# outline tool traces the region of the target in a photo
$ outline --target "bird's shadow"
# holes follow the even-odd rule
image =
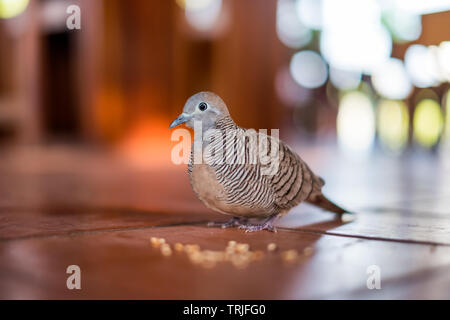
[[[325,233],[330,230],[335,229],[344,225],[354,222],[356,216],[352,214],[350,215],[345,214],[344,216],[336,215],[332,216],[328,219],[310,223],[306,224],[302,224],[302,221],[301,214],[299,218],[295,218],[292,222],[289,221],[284,223],[278,224],[276,221],[274,224],[277,230],[292,231],[299,231],[321,233]],[[219,224],[227,221],[227,219],[214,219],[212,222]],[[254,224],[259,223],[264,220],[250,219],[249,222]],[[299,224],[300,222],[301,226],[288,226],[291,224]],[[220,228],[220,226],[208,226],[208,228]],[[235,227],[229,227],[228,229],[232,229]],[[208,223],[205,224],[208,225]]]
[[[342,226],[354,222],[356,218],[353,214],[351,220],[347,215],[342,216],[336,215],[336,216],[324,221],[320,221],[295,227],[284,225],[276,227],[281,230],[296,230],[316,232],[323,233],[328,231]]]

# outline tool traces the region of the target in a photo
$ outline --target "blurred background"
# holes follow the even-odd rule
[[[236,122],[244,127],[280,128],[282,137],[294,143],[329,143],[353,158],[370,156],[374,151],[396,156],[411,152],[441,154],[450,135],[450,95],[450,0],[262,0],[172,0],[168,1],[72,0],[0,0],[0,147],[56,144],[95,145],[114,149],[143,163],[157,161],[158,155],[164,154],[162,161],[167,161],[170,152],[159,152],[172,146],[167,126],[180,112],[187,97],[198,91],[209,90],[216,92],[226,101]],[[81,7],[81,30],[68,30],[66,7],[75,3]]]
[[[450,0],[0,0],[0,298],[88,297],[219,298],[294,298],[347,297],[338,293],[362,287],[349,296],[358,298],[373,297],[366,289],[366,267],[373,264],[382,266],[383,286],[380,297],[449,298],[450,183]],[[324,195],[359,215],[355,221],[340,222],[329,214],[302,203],[276,225],[301,232],[279,232],[276,239],[264,231],[248,238],[241,230],[211,230],[201,225],[206,221],[227,219],[205,207],[193,194],[184,165],[175,165],[170,158],[175,142],[168,125],[179,115],[188,96],[203,90],[214,91],[225,100],[235,121],[243,127],[280,129],[280,136],[292,146],[317,174],[325,179]],[[148,238],[159,233],[173,242],[198,243],[210,249],[227,239],[241,242],[277,239],[288,248],[313,247],[316,253],[297,266],[279,273],[281,265],[268,263],[242,273],[226,267],[205,274],[179,260],[168,260],[150,250]],[[67,265],[80,264],[86,277],[80,296],[65,290]],[[81,29],[69,29],[66,22],[75,12],[66,10],[72,5],[80,6]],[[260,279],[271,279],[278,271],[277,284]]]

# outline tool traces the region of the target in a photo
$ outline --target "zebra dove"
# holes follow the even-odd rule
[[[260,144],[252,143],[252,136],[256,131],[239,127],[232,119],[225,103],[219,96],[210,92],[199,92],[188,99],[180,116],[170,124],[171,128],[183,123],[194,130],[194,140],[188,166],[190,182],[196,196],[208,207],[221,213],[231,215],[233,219],[224,223],[212,222],[208,225],[225,227],[238,226],[249,232],[262,230],[277,231],[273,225],[274,219],[285,214],[292,208],[304,201],[340,215],[348,212],[327,199],[321,191],[325,181],[314,174],[305,162],[285,144],[276,138],[260,133],[256,135],[260,141],[266,140],[266,149],[258,150]],[[250,224],[250,220],[258,219],[260,223]],[[275,167],[270,173],[269,164]],[[264,156],[270,160],[262,162]],[[200,156],[196,156],[196,150],[200,152]]]

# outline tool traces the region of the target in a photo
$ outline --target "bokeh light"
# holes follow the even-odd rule
[[[333,67],[338,69],[355,71],[370,74],[382,63],[389,58],[392,48],[392,38],[385,26],[382,26],[380,8],[378,2],[374,0],[361,1],[357,0],[345,0],[341,1],[329,0],[323,0],[323,29],[320,40],[320,50],[329,64]]]
[[[333,85],[337,88],[343,90],[347,90],[356,89],[360,85],[362,76],[361,72],[343,70],[331,67],[330,68],[329,73],[330,79]]]
[[[445,94],[443,103],[445,110],[445,135],[447,140],[449,140],[450,138],[450,88]]]
[[[413,123],[413,127],[414,137],[417,142],[421,145],[425,147],[431,147],[435,145],[438,141],[442,132],[444,123],[443,115],[440,107],[439,103],[434,100],[430,99],[425,99],[417,104],[414,114]]]
[[[312,29],[316,29],[317,30],[322,28],[322,0],[296,0],[296,8],[297,14],[302,23],[306,26]]]
[[[450,1],[446,0],[425,0],[427,1],[421,0],[389,0],[392,4],[394,6],[399,10],[416,14],[428,14],[433,13],[450,10]]]
[[[436,63],[436,60],[432,52],[426,46],[415,44],[410,46],[407,50],[405,54],[405,66],[408,73],[414,85],[420,88],[424,88],[432,86],[439,84],[438,77],[439,69]]]
[[[299,48],[307,44],[311,41],[312,37],[312,31],[303,24],[300,20],[297,14],[295,7],[295,2],[292,0],[278,0],[277,4],[276,29],[278,37],[283,44],[289,47],[294,48]]]
[[[378,122],[377,128],[381,144],[388,150],[394,153],[400,153],[407,145],[409,129],[409,118],[408,107],[403,101],[387,100],[382,100],[378,106]]]
[[[3,19],[11,18],[15,17],[24,12],[28,5],[29,1],[30,0],[0,0],[0,18],[5,18]]]
[[[293,55],[290,65],[290,71],[294,80],[303,87],[308,88],[316,88],[322,86],[326,81],[328,76],[328,72],[326,64],[323,59],[318,53],[308,50],[304,50],[306,51],[301,51]]]
[[[213,0],[176,0],[176,3],[183,9],[193,11],[205,9],[212,5]]]
[[[342,0],[338,1],[332,0],[323,0],[323,28],[332,28],[337,27],[340,29],[346,28],[347,29],[353,28],[355,25],[359,25],[364,28],[370,25],[376,25],[380,23],[381,15],[381,9],[377,0],[367,0],[363,1],[357,0]]]
[[[180,6],[180,7],[184,8],[187,22],[195,29],[203,32],[210,31],[215,25],[219,17],[221,11],[222,5],[222,0],[177,0],[177,2]]]
[[[424,88],[426,89],[420,89],[414,96],[414,105],[416,105],[421,101],[425,99],[429,99],[434,100],[437,102],[439,101],[439,97],[438,95],[433,89],[429,88]]]
[[[404,66],[402,61],[398,59],[394,58],[390,58],[383,63],[372,75],[372,82],[375,88],[379,94],[387,98],[392,99],[403,99],[407,97],[410,93],[412,89],[412,85]]]
[[[447,81],[450,82],[450,41],[444,41],[439,45],[439,49],[437,54],[438,58],[439,69],[441,73],[443,81]]]
[[[337,119],[337,134],[339,146],[347,153],[354,155],[367,155],[371,149],[375,138],[375,117],[373,107],[370,98],[366,95],[360,92],[352,91],[343,96],[340,101]]]
[[[386,24],[391,32],[394,41],[401,42],[407,42],[416,40],[420,37],[422,30],[421,16],[417,14],[411,12],[393,9],[389,10],[383,14],[383,20]]]

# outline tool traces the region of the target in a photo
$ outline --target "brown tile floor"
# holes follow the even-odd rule
[[[302,204],[278,222],[279,233],[263,232],[248,234],[236,229],[215,229],[206,227],[206,221],[225,218],[208,210],[194,197],[185,174],[185,168],[162,163],[145,167],[133,165],[121,156],[59,147],[44,150],[17,150],[3,153],[0,164],[0,299],[49,298],[75,299],[79,298],[196,299],[249,299],[347,298],[368,299],[391,298],[450,298],[450,174],[436,157],[421,156],[397,159],[375,156],[369,161],[354,163],[338,156],[334,149],[317,150],[304,148],[301,154],[327,182],[325,192],[338,202],[357,212],[356,218],[338,222],[332,215]],[[252,251],[263,250],[264,257],[239,268],[227,261],[208,267],[192,263],[186,254],[177,252],[166,258],[150,242],[150,237],[162,237],[172,245],[177,242],[199,244],[202,249],[222,251],[230,240],[248,243]],[[80,266],[82,274],[82,290],[66,289],[66,267],[74,264]],[[367,268],[376,264],[381,270],[381,290],[367,290]],[[300,253],[299,258],[289,264],[282,259],[282,251],[294,249]],[[278,245],[276,252],[267,252],[266,247],[271,241]]]

